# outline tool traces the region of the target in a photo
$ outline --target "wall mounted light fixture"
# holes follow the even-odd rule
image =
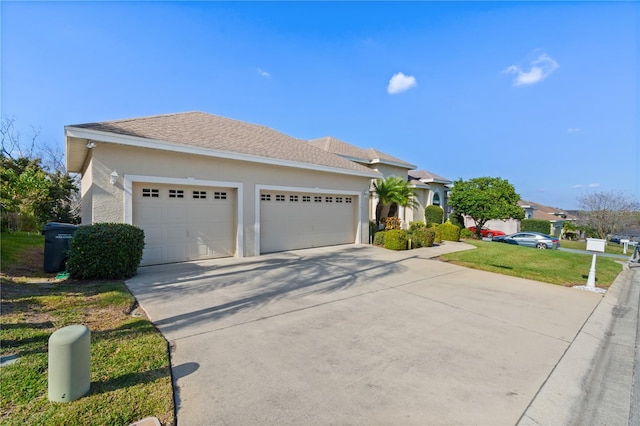
[[[119,176],[116,170],[112,170],[114,171],[110,174],[110,183],[114,186]]]
[[[94,148],[96,145],[96,143],[92,141],[88,141],[88,143],[86,145],[87,148],[90,149]]]

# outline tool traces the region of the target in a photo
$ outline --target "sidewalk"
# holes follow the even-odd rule
[[[638,320],[638,309],[640,294],[640,267],[627,263],[604,297],[551,373],[517,424],[524,425],[553,424],[625,425],[638,423],[637,407],[633,400],[635,351]]]

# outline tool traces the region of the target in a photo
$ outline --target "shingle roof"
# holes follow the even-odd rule
[[[577,217],[573,215],[562,209],[547,206],[537,203],[524,200],[519,200],[517,205],[524,206],[528,206],[533,207],[533,219],[550,220],[556,220],[563,219],[561,215],[566,215],[565,219],[572,220],[577,220]]]
[[[423,180],[427,181],[443,183],[448,184],[452,183],[452,181],[448,179],[430,172],[425,170],[413,170],[408,172],[409,180]]]
[[[335,154],[349,157],[357,161],[368,164],[378,161],[389,162],[405,166],[409,169],[415,168],[415,166],[403,160],[397,158],[375,149],[371,148],[367,149],[363,149],[330,136],[309,140],[309,144]]]
[[[258,125],[201,112],[196,111],[110,121],[74,125],[66,127],[80,128],[191,146],[229,152],[329,167],[354,171],[371,173],[370,169],[307,143],[303,140],[294,138],[262,125]]]

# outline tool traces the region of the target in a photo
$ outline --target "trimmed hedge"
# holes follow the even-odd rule
[[[551,225],[550,221],[545,220],[533,219],[525,219],[521,221],[521,230],[522,232],[526,231],[539,232],[546,234],[551,234]]]
[[[464,228],[460,230],[460,238],[466,239],[471,238],[473,237],[473,233],[467,228]]]
[[[430,229],[433,229],[435,233],[434,243],[441,243],[442,241],[442,231],[441,226],[443,225],[435,225]]]
[[[425,222],[421,221],[413,221],[409,223],[409,232],[411,233],[415,231],[416,229],[427,228],[427,224]]]
[[[413,248],[428,247],[433,246],[435,237],[435,230],[424,227],[420,227],[422,228],[417,228],[410,232],[411,243]]]
[[[439,226],[441,232],[441,236],[443,240],[450,241],[459,241],[460,237],[460,228],[449,221]]]
[[[392,250],[407,250],[408,246],[408,234],[406,231],[398,229],[386,231],[384,238],[384,248]]]
[[[429,223],[443,224],[444,211],[442,208],[436,205],[430,205],[425,208],[425,222]]]
[[[375,245],[382,246],[384,245],[385,235],[385,231],[379,231],[374,234],[373,244]]]
[[[144,230],[132,225],[119,223],[99,223],[80,227],[74,232],[70,245],[69,258],[67,262],[67,269],[72,278],[83,279],[124,279],[135,275],[142,258],[144,243]]]

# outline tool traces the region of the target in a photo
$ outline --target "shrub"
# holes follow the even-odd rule
[[[374,234],[374,238],[373,243],[375,245],[382,246],[384,245],[385,235],[385,231],[379,231]]]
[[[426,228],[427,226],[427,224],[425,222],[421,221],[411,221],[409,225],[409,232],[411,233],[417,229]]]
[[[441,233],[442,239],[448,241],[459,241],[460,237],[460,229],[458,226],[454,225],[449,221],[439,226]]]
[[[540,232],[546,234],[550,234],[551,230],[551,226],[550,221],[546,220],[532,219],[525,219],[521,221],[521,231],[527,231]]]
[[[408,234],[406,231],[398,229],[386,231],[384,239],[384,247],[391,250],[407,250],[408,246]]]
[[[435,237],[435,231],[425,227],[414,229],[410,234],[411,241],[413,247],[417,248],[424,247],[429,247],[433,246],[434,241]]]
[[[460,230],[460,238],[468,239],[469,238],[473,238],[473,234],[469,229],[465,228]]]
[[[442,233],[441,226],[443,225],[435,225],[430,229],[433,229],[435,233],[434,239],[434,243],[441,243],[442,241]]]
[[[434,205],[430,205],[425,208],[425,219],[427,223],[435,223],[439,224],[443,223],[444,210],[440,206]]]
[[[385,225],[385,229],[386,231],[391,230],[399,230],[401,227],[401,222],[399,218],[397,217],[387,217],[382,219]]]
[[[72,278],[85,279],[121,279],[128,278],[134,275],[141,260],[144,243],[144,231],[136,226],[119,223],[100,223],[80,227],[75,231],[70,242],[70,251],[67,263],[67,269]]]

